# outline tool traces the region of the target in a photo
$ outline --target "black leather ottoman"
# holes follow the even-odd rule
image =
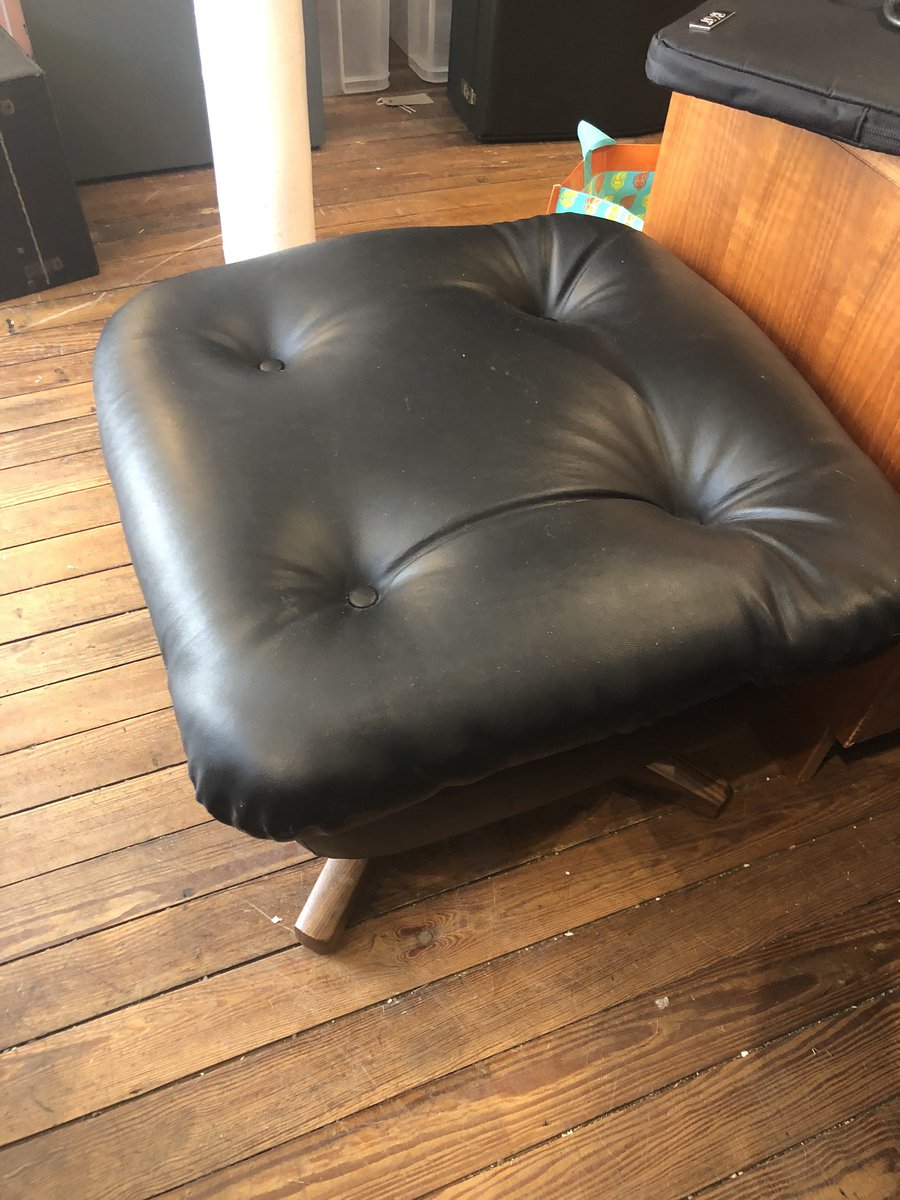
[[[762,686],[873,654],[900,637],[900,499],[765,336],[736,308],[650,239],[613,223],[567,215],[492,227],[385,231],[341,239],[155,284],[116,315],[102,337],[94,372],[103,444],[134,562],[158,636],[198,798],[218,818],[261,838],[295,839],[338,860],[389,853],[588,786],[595,774],[616,774],[629,754],[653,758],[661,720],[751,682]]]

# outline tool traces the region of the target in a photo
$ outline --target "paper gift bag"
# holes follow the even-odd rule
[[[659,149],[658,145],[644,144],[621,145],[588,122],[582,120],[577,128],[584,159],[560,185],[553,187],[547,213],[573,211],[610,219],[642,229]]]

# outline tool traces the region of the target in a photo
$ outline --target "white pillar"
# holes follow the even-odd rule
[[[212,143],[225,261],[237,261],[315,240],[311,156],[306,89],[305,49],[301,0],[193,0]]]

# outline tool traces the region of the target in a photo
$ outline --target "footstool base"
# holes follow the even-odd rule
[[[329,954],[337,948],[352,905],[362,883],[369,863],[369,859],[328,857],[295,924],[295,932],[299,943],[316,953]],[[733,794],[731,785],[680,757],[674,757],[670,760],[648,763],[645,770],[674,786],[672,800],[686,809],[707,817],[717,817]]]

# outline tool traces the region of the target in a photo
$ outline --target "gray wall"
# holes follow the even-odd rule
[[[212,161],[192,0],[23,0],[23,8],[36,62],[44,69],[61,133],[76,181],[205,164]],[[313,145],[324,142],[317,33],[308,26],[310,114]],[[315,3],[303,0],[305,18],[315,17]],[[235,103],[239,105],[242,81],[235,79]]]

